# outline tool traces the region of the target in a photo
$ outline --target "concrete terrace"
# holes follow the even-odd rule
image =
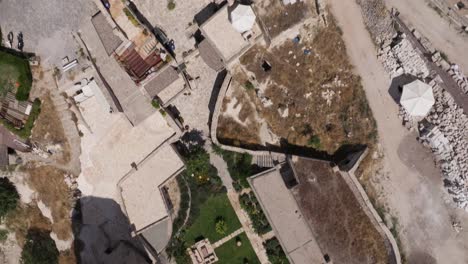
[[[119,64],[114,57],[108,55],[95,29],[90,20],[82,26],[81,36],[88,48],[95,61],[97,67],[105,80],[111,87],[123,108],[124,112],[132,124],[136,125],[140,123],[156,111],[151,105],[150,99],[143,94],[140,90],[141,88],[136,85],[127,73]]]
[[[281,176],[279,168],[274,168],[251,177],[248,180],[259,202],[282,246],[292,263],[300,264],[305,263],[322,263],[323,259],[323,255],[312,233],[304,219],[300,210],[293,196],[286,187]]]

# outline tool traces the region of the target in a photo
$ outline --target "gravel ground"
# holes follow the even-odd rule
[[[170,11],[168,10],[166,1],[142,0],[134,0],[135,3],[141,12],[153,26],[158,26],[167,34],[169,39],[173,39],[176,47],[175,51],[178,61],[181,57],[183,52],[194,48],[194,42],[188,38],[186,34],[189,23],[193,22],[195,15],[212,1],[208,0],[189,0],[175,1],[176,5],[175,9]]]
[[[33,52],[41,56],[42,62],[50,65],[61,65],[61,59],[66,56],[73,58],[77,50],[76,43],[73,39],[71,33],[73,31],[77,31],[83,20],[90,18],[96,8],[92,1],[82,0],[0,0],[0,26],[5,37],[11,30],[15,35],[22,31],[24,37],[24,51]],[[13,46],[17,45],[16,38]]]
[[[206,65],[200,56],[186,62],[187,68],[187,72],[194,80],[194,85],[190,91],[190,95],[181,94],[171,103],[176,106],[184,120],[184,123],[190,126],[190,128],[196,129],[203,132],[205,136],[209,136],[209,131],[208,122],[210,110],[209,108],[209,104],[214,84],[216,79],[217,73]]]
[[[359,7],[352,1],[346,1],[332,0],[331,9],[343,30],[343,36],[348,52],[357,72],[361,75],[363,85],[376,121],[384,156],[383,161],[384,168],[381,175],[376,175],[378,192],[399,221],[399,235],[403,243],[403,247],[408,259],[408,263],[468,263],[466,251],[468,240],[466,231],[457,235],[452,228],[452,217],[458,218],[466,227],[467,219],[466,214],[447,206],[444,200],[444,191],[437,168],[430,161],[430,153],[422,148],[417,141],[415,135],[411,135],[402,125],[397,115],[397,106],[387,91],[390,84],[387,74],[375,56],[375,48],[363,23]]]

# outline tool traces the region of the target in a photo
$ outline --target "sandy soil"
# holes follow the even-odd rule
[[[468,53],[466,52],[468,45],[468,36],[459,34],[456,29],[452,26],[433,9],[428,4],[428,0],[385,0],[388,8],[394,7],[397,8],[403,21],[411,27],[415,28],[424,36],[429,39],[436,49],[443,51],[451,61],[460,65],[466,74],[468,71]]]
[[[359,8],[354,1],[348,1],[330,0],[333,12],[344,32],[344,39],[352,62],[355,66],[355,70],[361,75],[364,88],[377,123],[384,156],[382,175],[374,175],[383,200],[399,220],[400,234],[405,252],[409,263],[468,263],[467,255],[468,237],[466,233],[455,234],[451,227],[451,219],[455,214],[463,223],[468,223],[466,214],[451,208],[445,203],[443,197],[445,193],[442,187],[442,180],[437,181],[438,171],[430,160],[427,155],[418,144],[414,136],[409,133],[402,125],[397,116],[397,106],[387,92],[390,81],[376,57],[376,52],[369,35],[364,26]],[[417,161],[409,158],[418,157]]]
[[[292,192],[316,238],[322,251],[328,253],[334,263],[357,263],[361,264],[368,263],[393,263],[393,255],[389,255],[390,250],[386,248],[385,240],[376,228],[365,211],[366,207],[362,208],[354,193],[339,173],[334,173],[328,163],[305,159],[298,159],[294,164],[296,175],[300,184],[294,187]]]

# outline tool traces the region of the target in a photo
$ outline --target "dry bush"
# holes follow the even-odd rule
[[[294,4],[286,5],[282,5],[280,1],[274,1],[269,3],[269,4],[259,8],[263,8],[262,12],[260,12],[260,16],[264,23],[266,28],[268,31],[271,38],[277,36],[284,31],[303,20],[306,16],[311,15],[310,8],[306,3],[302,2],[298,2]],[[261,4],[257,4],[257,6],[261,6]]]
[[[375,123],[358,76],[354,75],[346,53],[346,49],[339,30],[336,25],[333,18],[329,17],[328,27],[320,27],[312,40],[303,39],[299,44],[288,41],[281,46],[268,50],[259,46],[255,46],[239,59],[244,68],[254,74],[258,82],[268,86],[264,94],[274,102],[273,106],[265,108],[256,99],[256,105],[274,133],[293,144],[306,146],[311,137],[316,136],[320,138],[320,149],[333,154],[342,144],[366,144],[374,142],[376,137]],[[328,90],[335,92],[330,106],[323,98],[322,93]],[[288,118],[282,118],[276,109],[285,107],[289,108],[289,114]],[[263,60],[267,60],[272,66],[271,71],[265,72],[261,67]],[[304,49],[310,49],[313,53],[309,55],[304,53]]]
[[[59,259],[59,264],[73,264],[78,263],[75,255],[73,251],[73,249],[68,249],[70,250],[65,250],[67,251],[60,252]]]
[[[50,166],[32,166],[25,169],[31,175],[28,178],[28,185],[38,192],[38,199],[42,201],[51,211],[54,222],[52,225],[52,231],[57,234],[57,237],[62,240],[66,240],[70,238],[72,233],[71,226],[70,212],[72,208],[71,190],[65,182],[64,179],[65,173],[57,168]]]
[[[24,245],[27,233],[29,229],[34,228],[46,230],[50,230],[50,221],[42,215],[41,210],[35,205],[30,205],[22,204],[17,207],[17,209],[8,215],[5,222],[8,229],[14,232],[19,245],[22,247]]]
[[[240,146],[245,144],[250,145],[260,145],[259,132],[259,128],[258,124],[252,124],[251,126],[247,127],[240,124],[230,117],[220,116],[218,121],[217,136],[220,141],[236,146]]]
[[[69,144],[66,138],[62,124],[56,109],[53,103],[48,91],[43,97],[41,107],[41,112],[37,120],[36,120],[34,128],[32,132],[32,140],[39,143],[44,145],[55,144],[60,144],[63,149],[61,157],[58,161],[62,164],[67,164],[70,160]]]

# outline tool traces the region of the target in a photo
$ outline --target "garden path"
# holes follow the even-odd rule
[[[237,236],[243,232],[244,232],[244,230],[243,228],[239,228],[239,229],[233,232],[227,236],[219,240],[214,243],[213,244],[213,248],[216,248],[222,245],[236,236]]]
[[[241,207],[239,200],[239,194],[233,189],[228,190],[227,196],[231,203],[231,204],[235,211],[237,216],[238,217],[247,236],[250,241],[255,252],[260,262],[264,264],[270,263],[267,256],[266,251],[263,245],[264,240],[254,231],[252,223],[249,217],[245,211]]]

